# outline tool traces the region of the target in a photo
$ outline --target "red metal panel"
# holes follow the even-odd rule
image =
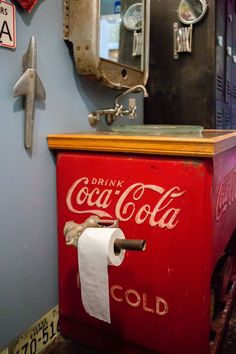
[[[236,227],[236,150],[235,148],[217,156],[214,160],[214,168],[213,191],[213,212],[214,234],[213,244],[214,256],[213,267],[223,254],[226,246]]]
[[[59,261],[59,300],[62,332],[86,344],[108,353],[147,353],[152,351],[167,354],[206,354],[209,349],[210,306],[210,286],[212,263],[212,241],[213,237],[212,208],[212,160],[201,160],[153,157],[140,157],[77,153],[58,154],[57,165]],[[111,320],[110,325],[88,316],[82,307],[78,282],[77,252],[75,248],[66,247],[63,232],[65,222],[71,220],[81,223],[90,215],[119,218],[120,226],[127,238],[143,238],[147,240],[147,247],[144,253],[127,252],[125,259],[121,266],[109,268]]]

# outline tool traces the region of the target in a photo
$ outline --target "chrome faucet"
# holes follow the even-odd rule
[[[88,118],[91,126],[93,126],[93,127],[100,121],[102,116],[104,116],[106,123],[109,125],[113,124],[113,122],[115,122],[117,118],[124,116],[129,116],[130,119],[135,119],[137,115],[136,114],[137,107],[136,104],[136,99],[134,98],[130,98],[129,101],[129,107],[125,109],[122,104],[118,102],[127,95],[131,93],[142,91],[143,91],[143,93],[144,97],[148,97],[148,93],[146,89],[143,85],[136,85],[122,93],[122,94],[116,97],[113,108],[101,109],[96,111],[89,114]]]

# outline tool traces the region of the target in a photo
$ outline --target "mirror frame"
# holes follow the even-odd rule
[[[207,11],[208,5],[206,1],[207,0],[198,0],[202,3],[203,7],[203,11],[202,13],[196,20],[190,21],[183,20],[180,15],[180,11],[179,10],[182,0],[181,0],[179,4],[178,11],[177,9],[178,18],[181,23],[189,25],[194,24],[198,22],[203,18]],[[186,1],[188,0],[184,0]]]
[[[99,39],[100,33],[99,29],[100,17],[100,0],[64,0],[64,39],[70,41],[73,45],[73,53],[76,69],[79,74],[88,75],[101,81],[109,87],[120,89],[127,89],[139,84],[146,85],[149,72],[149,51],[150,19],[150,0],[144,0],[144,39],[145,45],[143,61],[144,70],[141,71],[132,67],[104,59],[99,57]]]

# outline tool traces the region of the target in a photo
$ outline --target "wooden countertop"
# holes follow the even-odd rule
[[[62,134],[53,134],[48,136],[48,145],[50,149],[63,150],[72,150],[106,152],[126,153],[163,155],[180,156],[211,157],[228,150],[236,146],[236,131],[222,130],[204,130],[201,137],[189,137],[181,136],[175,137],[165,136],[120,134],[112,132],[86,132]]]

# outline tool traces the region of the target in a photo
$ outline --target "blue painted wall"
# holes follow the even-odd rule
[[[77,77],[68,49],[63,40],[62,24],[63,20],[63,0],[40,0],[30,15],[17,6],[17,46],[16,50],[0,48],[0,209],[0,349],[6,345],[57,304],[57,250],[56,215],[55,161],[47,146],[46,136],[51,133],[68,132],[75,132],[83,130],[92,130],[88,123],[87,114],[97,108],[111,107],[117,92],[102,86],[100,83],[88,82],[85,77]],[[23,138],[24,132],[24,112],[22,104],[22,98],[12,98],[12,92],[13,86],[20,76],[22,68],[22,56],[28,46],[29,39],[32,34],[36,36],[38,51],[38,72],[46,90],[47,98],[45,103],[36,102],[33,153],[30,158],[24,148]]]

